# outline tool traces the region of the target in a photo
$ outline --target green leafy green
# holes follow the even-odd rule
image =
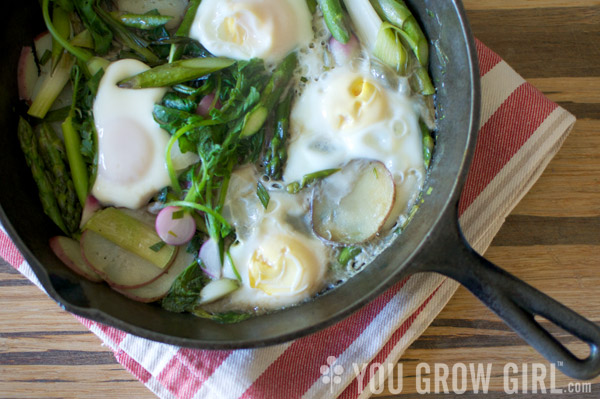
[[[99,16],[94,9],[94,6],[99,2],[96,0],[73,0],[73,4],[85,26],[90,32],[94,41],[95,51],[98,55],[103,55],[107,54],[111,47],[113,36],[112,32],[105,23]]]
[[[200,297],[200,291],[210,280],[202,271],[197,262],[194,262],[182,273],[178,277],[171,287],[170,291],[162,300],[161,304],[163,308],[169,311],[180,313],[193,311]]]

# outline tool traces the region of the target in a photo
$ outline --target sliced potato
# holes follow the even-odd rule
[[[166,296],[174,282],[181,273],[194,262],[194,255],[180,249],[173,263],[166,272],[154,281],[146,285],[137,288],[123,289],[115,288],[115,290],[135,301],[147,303],[156,301]]]
[[[349,163],[339,172],[324,179],[314,189],[312,199],[312,223],[315,234],[328,241],[348,245],[364,242],[372,238],[381,230],[394,206],[395,198],[395,185],[392,175],[382,162],[368,160],[354,160]]]
[[[116,244],[97,233],[91,230],[87,230],[82,234],[81,243],[81,249],[83,257],[89,266],[93,269],[106,281],[112,286],[119,288],[136,288],[150,283],[154,281],[167,271],[172,262],[173,257],[164,268],[160,268],[151,262],[140,257],[131,252],[120,247]]]
[[[49,243],[50,247],[57,257],[68,267],[73,271],[83,277],[93,282],[99,282],[103,281],[102,277],[95,272],[85,261],[81,253],[80,243],[77,241],[68,237],[60,236],[55,236],[50,239]]]

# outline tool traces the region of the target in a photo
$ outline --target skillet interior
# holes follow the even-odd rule
[[[141,304],[127,299],[103,284],[90,283],[71,272],[54,256],[48,245],[48,238],[61,233],[44,214],[39,203],[36,188],[19,148],[16,132],[18,113],[16,70],[21,46],[30,44],[33,37],[43,30],[39,2],[28,0],[23,3],[7,3],[8,18],[3,26],[2,52],[5,61],[0,64],[0,82],[5,91],[0,100],[0,124],[5,130],[0,137],[0,205],[0,218],[6,229],[22,252],[49,295],[68,311],[150,339],[185,346],[208,348],[230,348],[255,347],[287,341],[320,329],[350,314],[416,267],[421,249],[440,221],[445,211],[455,206],[470,157],[478,121],[478,73],[474,47],[460,1],[407,1],[420,20],[428,36],[444,54],[436,53],[432,48],[431,69],[438,92],[437,100],[439,133],[435,155],[427,185],[434,188],[404,233],[366,269],[343,285],[311,302],[289,309],[245,321],[234,326],[222,325],[188,315],[167,312],[156,306]]]

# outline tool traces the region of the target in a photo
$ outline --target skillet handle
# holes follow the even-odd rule
[[[600,327],[582,316],[490,262],[474,251],[464,238],[458,225],[453,233],[451,227],[441,234],[443,239],[434,241],[443,255],[443,259],[436,257],[422,265],[421,270],[437,272],[446,275],[462,284],[501,318],[530,345],[565,374],[575,379],[592,379],[600,374]],[[590,355],[585,359],[579,359],[556,339],[533,318],[537,315],[542,316],[586,343],[590,346]]]

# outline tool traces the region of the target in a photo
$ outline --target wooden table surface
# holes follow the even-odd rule
[[[575,129],[536,185],[510,215],[486,255],[492,261],[592,320],[600,323],[600,0],[466,0],[465,4],[475,35],[500,55],[526,79],[578,118]],[[99,340],[13,269],[0,259],[0,398],[92,398],[107,397],[150,398],[155,396],[119,365],[109,350],[100,345]],[[464,289],[462,287],[425,333],[407,350],[401,361],[403,367],[402,394],[390,393],[401,382],[393,380],[377,398],[424,398],[441,396],[432,394],[417,395],[415,374],[418,363],[426,363],[434,371],[435,364],[445,364],[450,368],[459,363],[492,364],[492,376],[488,395],[473,394],[469,383],[466,397],[507,398],[504,388],[503,367],[511,361],[523,371],[522,364],[528,364],[530,389],[532,364],[540,362],[550,373],[550,365]],[[590,385],[575,385],[573,380],[557,373],[556,388],[564,387],[564,393],[555,397],[582,398],[600,398],[600,378],[593,380]],[[556,329],[550,329],[575,352],[584,355],[587,347]],[[569,389],[592,390],[588,393],[569,393]],[[539,393],[526,398],[539,398],[547,396]],[[456,393],[450,383],[451,394],[443,397],[452,397]],[[551,381],[548,376],[544,381],[548,390]]]

